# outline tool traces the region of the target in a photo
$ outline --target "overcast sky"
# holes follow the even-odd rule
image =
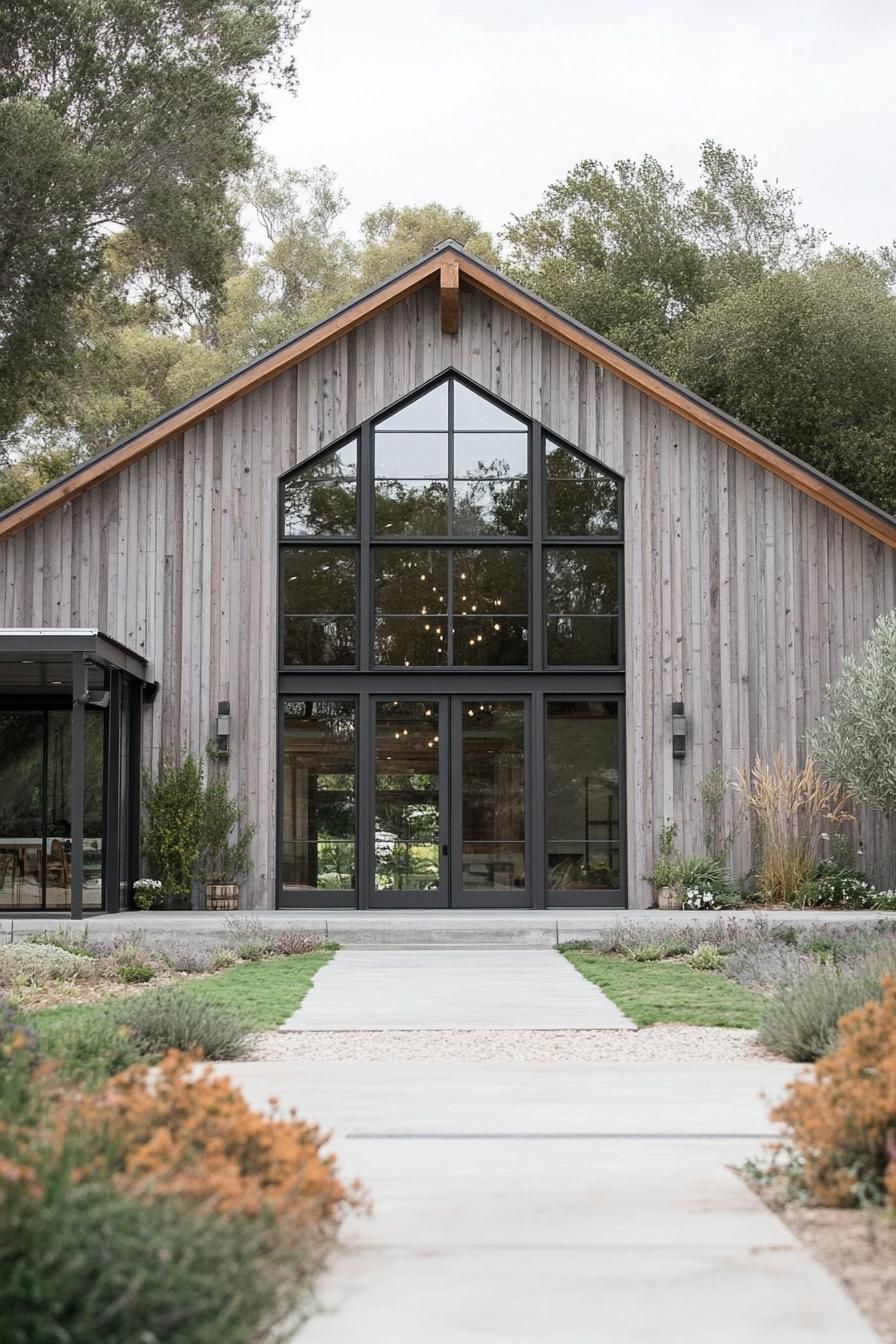
[[[274,120],[263,131],[263,144],[289,167],[330,166],[351,203],[343,223],[352,232],[363,213],[389,200],[402,205],[434,200],[466,208],[493,230],[537,203],[545,187],[582,159],[640,158],[647,151],[693,181],[700,142],[707,137],[759,158],[760,174],[797,190],[807,222],[826,228],[836,241],[872,247],[896,238],[896,178],[893,149],[896,126],[896,4],[888,0],[576,0],[309,0],[311,13],[296,46],[302,88],[296,98],[274,97]]]

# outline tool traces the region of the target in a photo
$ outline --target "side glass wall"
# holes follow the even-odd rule
[[[43,780],[44,774],[44,713],[2,712],[0,716],[0,905],[22,909],[41,908],[43,903],[41,857],[44,820]]]
[[[68,909],[71,899],[71,714],[65,710],[13,711],[0,711],[0,906],[18,909]],[[103,908],[104,743],[104,716],[98,712],[85,715],[84,910]]]

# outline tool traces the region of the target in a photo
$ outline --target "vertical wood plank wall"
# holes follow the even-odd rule
[[[648,905],[652,895],[645,881],[664,820],[676,820],[684,847],[699,847],[704,829],[699,784],[715,765],[730,773],[780,746],[795,759],[845,653],[856,652],[879,614],[896,606],[896,553],[486,297],[464,290],[459,334],[441,333],[436,292],[423,290],[0,546],[0,626],[97,627],[148,657],[161,692],[145,717],[144,760],[154,766],[161,751],[204,751],[221,698],[232,705],[231,781],[257,825],[251,897],[257,907],[273,906],[276,863],[277,480],[281,473],[450,365],[625,476],[629,904]],[[861,822],[869,870],[878,881],[893,881],[891,849],[882,824],[867,816]],[[690,724],[684,761],[671,756],[671,703],[683,699]],[[739,870],[750,867],[749,835],[741,832],[734,850]]]

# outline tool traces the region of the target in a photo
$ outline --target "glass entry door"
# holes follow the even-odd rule
[[[370,851],[372,880],[367,903],[374,908],[410,908],[523,906],[530,904],[527,853],[527,807],[526,768],[527,701],[523,698],[489,700],[444,696],[425,699],[377,697],[373,702],[373,753]]]
[[[454,730],[452,734],[453,812],[453,860],[452,905],[470,908],[530,906],[531,902],[528,839],[527,740],[528,698],[480,699],[453,697]]]
[[[594,696],[546,687],[518,693],[508,679],[494,688],[484,679],[435,696],[423,680],[412,690],[385,693],[377,686],[283,697],[281,750],[281,904],[297,908],[464,909],[622,906],[625,902],[625,853],[623,703],[621,695]]]
[[[373,728],[372,887],[368,899],[371,906],[418,908],[448,905],[448,868],[446,698],[394,698],[373,700]]]

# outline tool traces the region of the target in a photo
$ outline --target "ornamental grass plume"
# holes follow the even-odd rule
[[[848,807],[851,798],[842,785],[826,781],[810,755],[801,769],[786,761],[778,748],[771,765],[763,764],[758,754],[750,771],[737,771],[735,786],[757,824],[760,853],[757,876],[757,893],[768,902],[793,902],[813,872],[819,860],[821,835],[826,823],[839,823],[855,820]]]
[[[842,1207],[871,1204],[896,1206],[896,976],[884,976],[882,1000],[868,1003],[841,1017],[839,1046],[817,1061],[813,1075],[792,1082],[787,1099],[774,1110],[771,1118],[787,1126],[788,1135],[781,1148],[795,1158],[800,1180],[806,1191],[821,1204]]]

